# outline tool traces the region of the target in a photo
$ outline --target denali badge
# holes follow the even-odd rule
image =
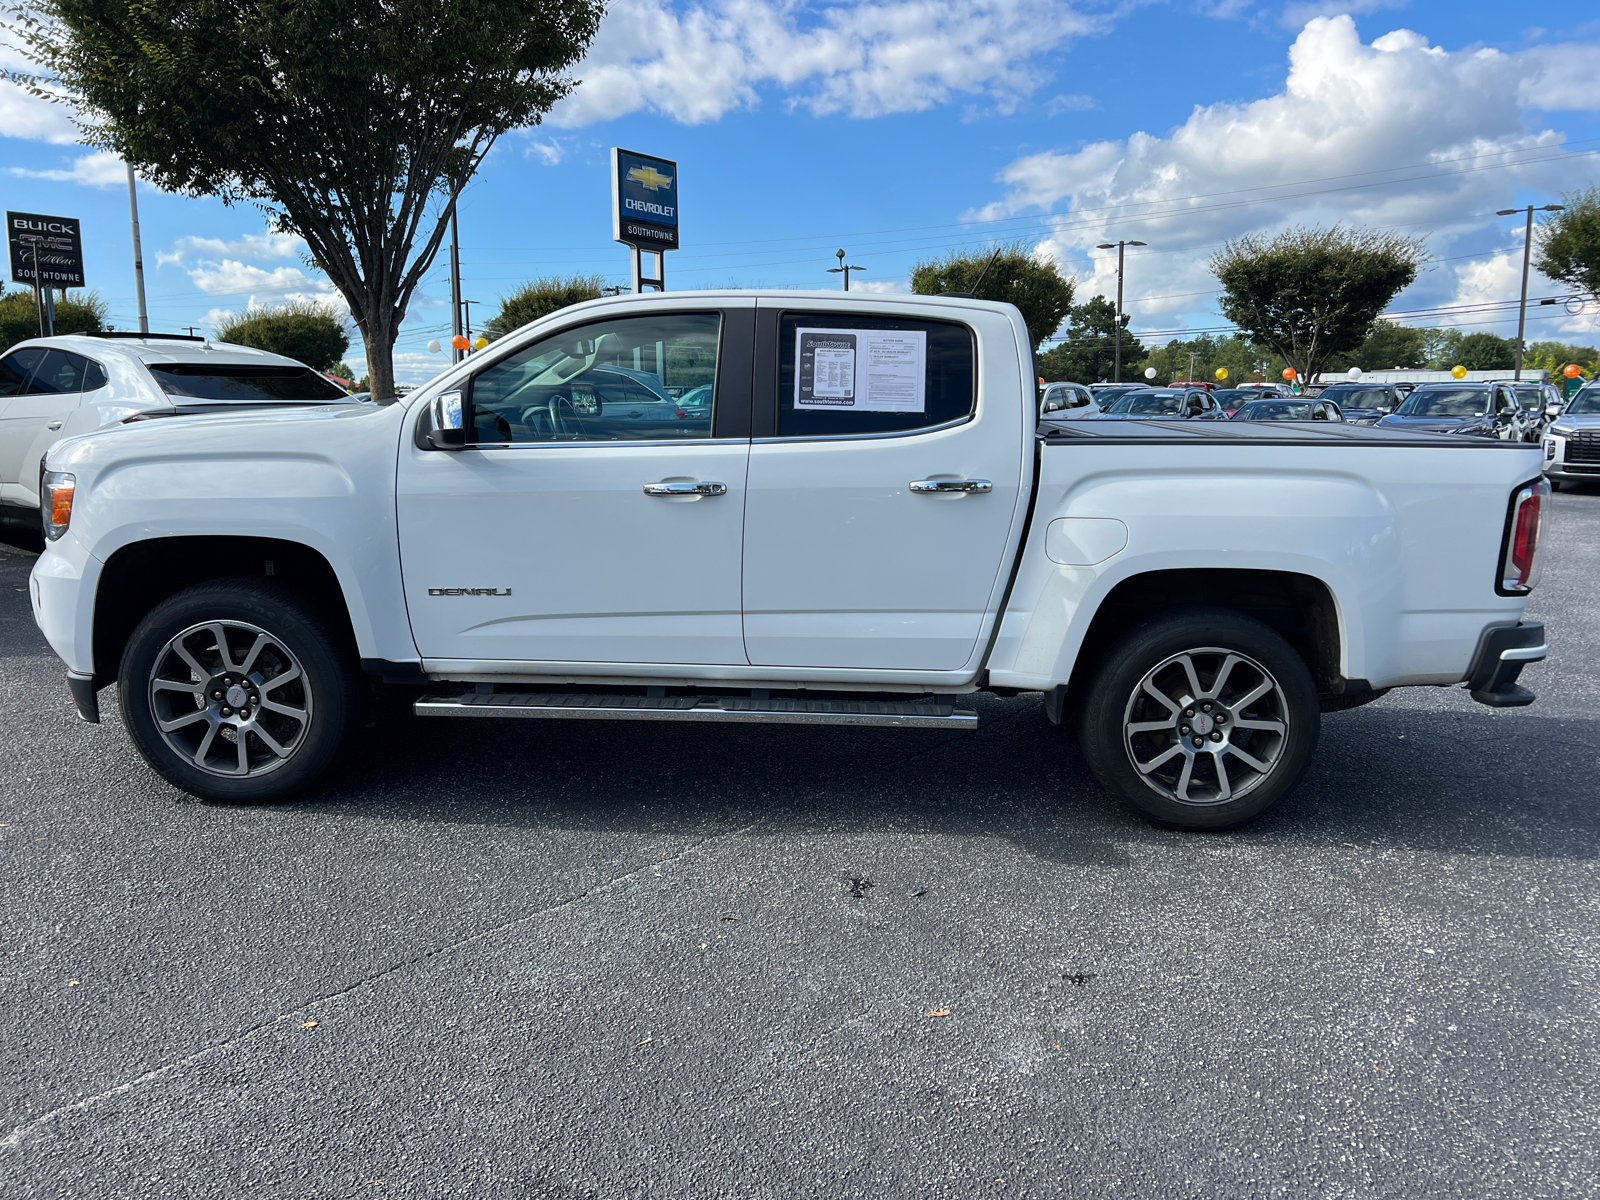
[[[499,589],[495,588],[428,588],[427,592],[429,596],[510,596],[512,593],[510,588]]]

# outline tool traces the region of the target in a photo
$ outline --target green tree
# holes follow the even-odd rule
[[[1212,258],[1211,269],[1223,287],[1221,311],[1255,341],[1272,349],[1309,381],[1332,355],[1352,351],[1365,341],[1382,311],[1414,279],[1425,256],[1421,243],[1383,230],[1356,231],[1337,225],[1327,229],[1295,228],[1269,239],[1255,234],[1228,243]]]
[[[1431,328],[1423,330],[1423,366],[1435,370],[1447,369],[1456,364],[1463,335],[1459,329],[1451,328]]]
[[[1354,366],[1367,370],[1387,370],[1397,368],[1420,368],[1427,362],[1426,331],[1419,328],[1404,326],[1392,321],[1380,319],[1373,326],[1366,339],[1351,352],[1331,355],[1323,368],[1324,373],[1342,371]]]
[[[947,292],[973,292],[978,299],[1007,302],[1016,306],[1021,312],[1034,348],[1057,331],[1070,309],[1074,291],[1074,280],[1061,276],[1054,262],[1040,262],[1027,242],[1015,241],[977,253],[953,252],[945,257],[917,263],[909,280],[913,294],[935,295]]]
[[[1190,339],[1169,341],[1165,346],[1153,348],[1145,359],[1130,368],[1125,364],[1124,379],[1142,380],[1144,369],[1153,367],[1157,372],[1154,382],[1160,384],[1182,381],[1211,381],[1233,386],[1246,382],[1276,379],[1283,365],[1271,351],[1253,345],[1242,335],[1220,336],[1202,334]],[[1221,367],[1229,372],[1225,381],[1216,381],[1215,373]]]
[[[307,301],[292,301],[278,306],[248,308],[240,314],[231,314],[213,329],[217,341],[252,347],[293,358],[319,371],[331,370],[349,348],[350,340],[345,317],[331,307]]]
[[[96,292],[65,293],[56,301],[54,327],[57,335],[106,331],[106,305]],[[39,336],[39,321],[35,299],[31,287],[25,290],[13,290],[0,295],[0,353],[21,341]]]
[[[1563,196],[1564,211],[1541,223],[1536,230],[1535,243],[1538,253],[1536,265],[1543,274],[1581,291],[1594,301],[1600,304],[1600,187],[1591,187],[1586,190]]]
[[[1600,370],[1600,350],[1595,347],[1561,343],[1553,341],[1533,342],[1524,357],[1524,368],[1534,370],[1543,369],[1549,371],[1553,379],[1561,376],[1563,369],[1569,364],[1578,364],[1584,378],[1592,380]]]
[[[1081,305],[1072,306],[1069,311],[1070,324],[1066,338],[1038,357],[1039,370],[1046,380],[1092,383],[1110,379],[1114,372],[1117,326],[1115,307],[1104,295],[1097,295]],[[1121,318],[1123,374],[1125,380],[1143,378],[1130,367],[1147,357],[1145,346],[1127,330],[1129,318],[1125,312]]]
[[[1457,348],[1456,363],[1470,370],[1510,370],[1514,368],[1516,342],[1514,338],[1501,337],[1487,332],[1477,332],[1463,336]]]
[[[488,322],[484,332],[492,340],[570,305],[599,298],[605,281],[598,275],[574,275],[569,277],[557,276],[542,277],[525,283],[508,295],[500,297],[501,311]]]
[[[604,0],[295,0],[44,0],[13,24],[24,49],[45,71],[26,80],[36,93],[66,99],[76,107],[88,142],[132,162],[146,179],[170,191],[258,203],[278,228],[304,237],[312,260],[343,294],[365,342],[376,396],[394,396],[393,345],[419,282],[436,257],[456,197],[502,133],[533,124],[576,85],[566,70],[583,56],[599,25]]]

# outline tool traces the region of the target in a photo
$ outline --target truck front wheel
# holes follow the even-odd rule
[[[126,646],[119,674],[119,701],[128,733],[147,762],[176,787],[208,801],[252,803],[282,800],[310,784],[332,761],[352,724],[357,682],[349,660],[316,612],[297,593],[268,579],[222,579],[192,587],[163,601],[140,622]]]
[[[1164,614],[1131,631],[1106,655],[1081,707],[1080,739],[1085,758],[1100,784],[1127,797],[1145,814],[1169,826],[1200,830],[1224,829],[1252,819],[1275,805],[1306,773],[1319,736],[1320,714],[1314,682],[1303,660],[1279,634],[1260,622],[1228,610],[1195,608]]]

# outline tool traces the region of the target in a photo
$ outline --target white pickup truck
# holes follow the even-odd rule
[[[307,787],[327,766],[378,687],[413,687],[420,717],[635,719],[962,728],[977,723],[964,695],[1041,691],[1050,720],[1074,726],[1096,778],[1160,822],[1220,829],[1264,812],[1305,774],[1326,712],[1358,706],[1399,685],[1465,686],[1488,706],[1529,704],[1518,672],[1546,655],[1542,627],[1519,619],[1540,571],[1539,530],[1549,502],[1537,445],[1329,424],[1041,420],[1029,336],[1015,308],[971,299],[734,291],[624,297],[572,306],[491,345],[396,404],[148,420],[58,442],[40,467],[46,547],[30,578],[36,620],[65,664],[80,716],[98,721],[97,690],[116,682],[125,726],[148,763],[183,790],[218,801],[278,800]]]

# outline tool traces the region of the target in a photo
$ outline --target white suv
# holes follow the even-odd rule
[[[57,440],[134,420],[272,406],[355,402],[342,389],[301,362],[264,351],[180,335],[114,333],[36,338],[18,344],[0,357],[0,521],[38,528],[39,464],[44,454]]]

